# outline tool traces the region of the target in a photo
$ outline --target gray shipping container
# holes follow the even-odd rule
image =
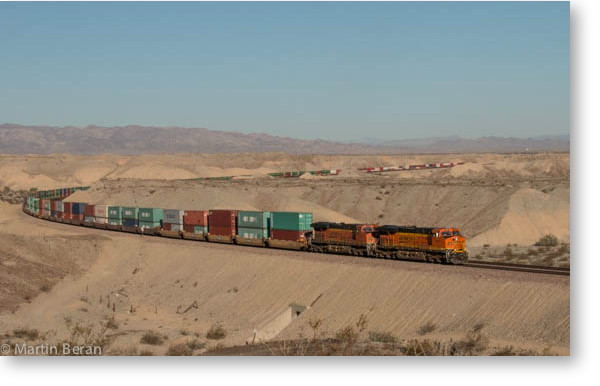
[[[163,212],[163,222],[167,223],[176,224],[183,224],[184,212],[184,210],[170,209],[164,209]]]

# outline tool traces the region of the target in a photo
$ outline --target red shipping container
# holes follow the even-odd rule
[[[63,212],[55,212],[55,217],[58,218],[64,218],[63,216]]]
[[[299,241],[305,240],[305,236],[306,231],[283,230],[271,229],[271,238],[275,240]]]
[[[86,205],[84,208],[84,215],[90,217],[95,217],[95,205]]]
[[[209,234],[214,235],[231,236],[235,236],[235,227],[221,226],[210,226],[209,230]]]
[[[238,210],[211,210],[209,214],[209,226],[226,227],[231,227],[235,228]]]
[[[163,223],[162,225],[162,229],[165,230],[170,231],[171,229],[171,224],[169,223]]]
[[[62,218],[64,219],[68,219],[69,221],[72,217],[72,214],[71,213],[63,212],[62,213]]]
[[[56,201],[52,200],[54,201],[51,201],[51,211],[56,211]]]
[[[193,225],[208,226],[208,217],[209,211],[203,210],[185,210],[184,213],[184,225]]]
[[[84,219],[84,214],[71,214],[71,219],[74,220],[78,220],[83,221]]]
[[[43,216],[43,215],[47,213],[47,211],[45,209],[45,203],[49,201],[46,199],[40,199],[39,202],[39,214]]]
[[[71,214],[72,212],[72,202],[64,202],[64,213],[67,214]]]

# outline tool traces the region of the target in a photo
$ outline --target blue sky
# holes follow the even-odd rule
[[[481,3],[121,3],[0,3],[0,122],[47,125],[142,125],[203,127],[222,131],[258,132],[302,138],[345,140],[367,137],[400,139],[455,135],[473,137],[493,135],[523,137],[569,133],[569,2]]]

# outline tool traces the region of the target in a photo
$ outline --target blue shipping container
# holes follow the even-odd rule
[[[88,203],[73,203],[72,208],[72,214],[84,214],[84,209],[87,204]]]
[[[123,219],[122,221],[122,225],[125,227],[137,227],[138,225],[138,221],[133,219]]]

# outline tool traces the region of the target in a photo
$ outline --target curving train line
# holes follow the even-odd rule
[[[498,262],[478,261],[469,260],[461,264],[461,266],[475,268],[511,271],[522,272],[536,274],[543,274],[565,276],[570,276],[570,268],[544,266],[519,264]],[[81,222],[79,223],[64,222],[55,218],[40,216],[36,213],[23,208],[23,212],[33,217],[49,221],[71,225],[88,226]],[[117,230],[98,225],[93,228],[107,230]],[[146,233],[146,235],[150,235],[161,236],[161,233]],[[199,239],[190,239],[194,241]]]

